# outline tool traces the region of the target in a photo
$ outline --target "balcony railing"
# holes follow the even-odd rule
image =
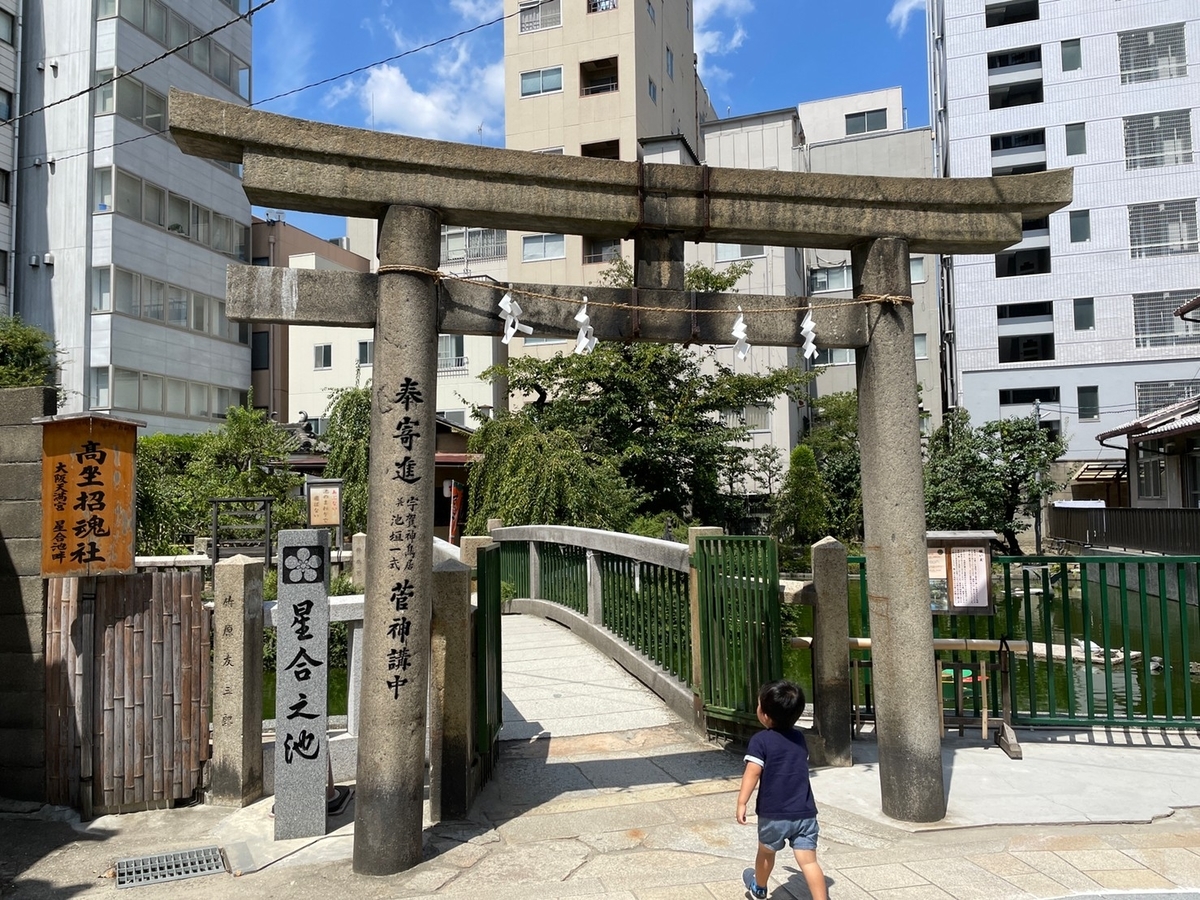
[[[466,228],[465,238],[462,230],[451,230],[443,233],[441,244],[441,261],[443,265],[467,261],[504,260],[507,255],[507,235],[505,230]]]
[[[1077,545],[1132,550],[1165,554],[1194,554],[1200,546],[1200,508],[1073,508],[1053,507],[1049,510],[1048,529],[1050,537]]]
[[[459,370],[465,370],[468,366],[469,361],[467,356],[438,356],[437,370],[441,372]]]
[[[617,9],[618,5],[617,0],[588,0],[588,13],[594,13],[608,11]]]
[[[557,27],[561,26],[561,10],[557,8],[544,8],[539,5],[526,10],[522,10],[520,18],[520,32],[523,33]]]

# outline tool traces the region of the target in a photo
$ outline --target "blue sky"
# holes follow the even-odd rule
[[[501,17],[502,0],[339,0],[277,0],[254,17],[254,98],[263,109],[304,118],[446,140],[503,145],[503,26],[498,23],[388,63],[372,64]],[[924,0],[694,0],[696,45],[701,76],[721,117],[789,107],[801,102],[897,85],[903,88],[910,127],[928,124]],[[287,221],[327,238],[344,234],[344,219],[292,214]],[[363,66],[372,66],[363,72],[275,100],[266,99]]]

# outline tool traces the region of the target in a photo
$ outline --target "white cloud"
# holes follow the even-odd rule
[[[926,7],[925,0],[894,0],[893,6],[887,17],[887,21],[890,26],[896,29],[899,35],[903,35],[907,28],[910,17],[919,11],[923,11]]]
[[[696,0],[694,12],[694,46],[698,59],[698,71],[702,80],[709,84],[728,80],[730,73],[712,63],[711,58],[732,52],[743,44],[747,35],[740,18],[754,10],[752,0]]]
[[[373,124],[377,130],[391,131],[420,137],[477,143],[482,137],[485,141],[503,137],[503,61],[474,65],[467,50],[458,50],[451,55],[440,58],[432,68],[436,77],[431,79],[427,91],[415,85],[398,65],[385,64],[372,69],[366,77],[330,94],[327,102],[334,104],[356,99],[366,115],[364,124]]]
[[[489,21],[499,17],[503,12],[503,0],[451,0],[450,6],[464,18],[474,23]]]
[[[267,41],[255,46],[254,73],[254,95],[256,103],[274,95],[300,86],[313,80],[309,70],[317,48],[317,35],[312,22],[298,15],[294,5],[276,4],[258,15],[271,14],[270,27],[271,32],[288,35],[287,41]],[[293,114],[304,109],[305,104],[303,93],[292,95],[270,104],[270,110],[284,114]],[[269,27],[264,23],[263,30]]]

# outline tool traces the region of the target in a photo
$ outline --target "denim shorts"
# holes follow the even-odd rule
[[[816,850],[819,827],[816,818],[796,820],[775,820],[758,817],[758,834],[760,843],[775,851],[782,850],[789,840],[794,850]]]

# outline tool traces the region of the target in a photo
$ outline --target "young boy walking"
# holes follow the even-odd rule
[[[747,806],[751,793],[758,787],[756,807],[759,843],[754,869],[745,869],[743,880],[752,897],[760,900],[767,897],[767,882],[775,861],[775,854],[789,841],[813,900],[828,900],[824,874],[817,861],[816,852],[818,834],[817,811],[809,779],[807,746],[802,732],[793,728],[805,708],[805,695],[799,685],[782,680],[763,685],[759,692],[757,717],[766,730],[759,732],[750,740],[745,758],[746,765],[737,801],[736,819],[739,824],[747,823]]]

